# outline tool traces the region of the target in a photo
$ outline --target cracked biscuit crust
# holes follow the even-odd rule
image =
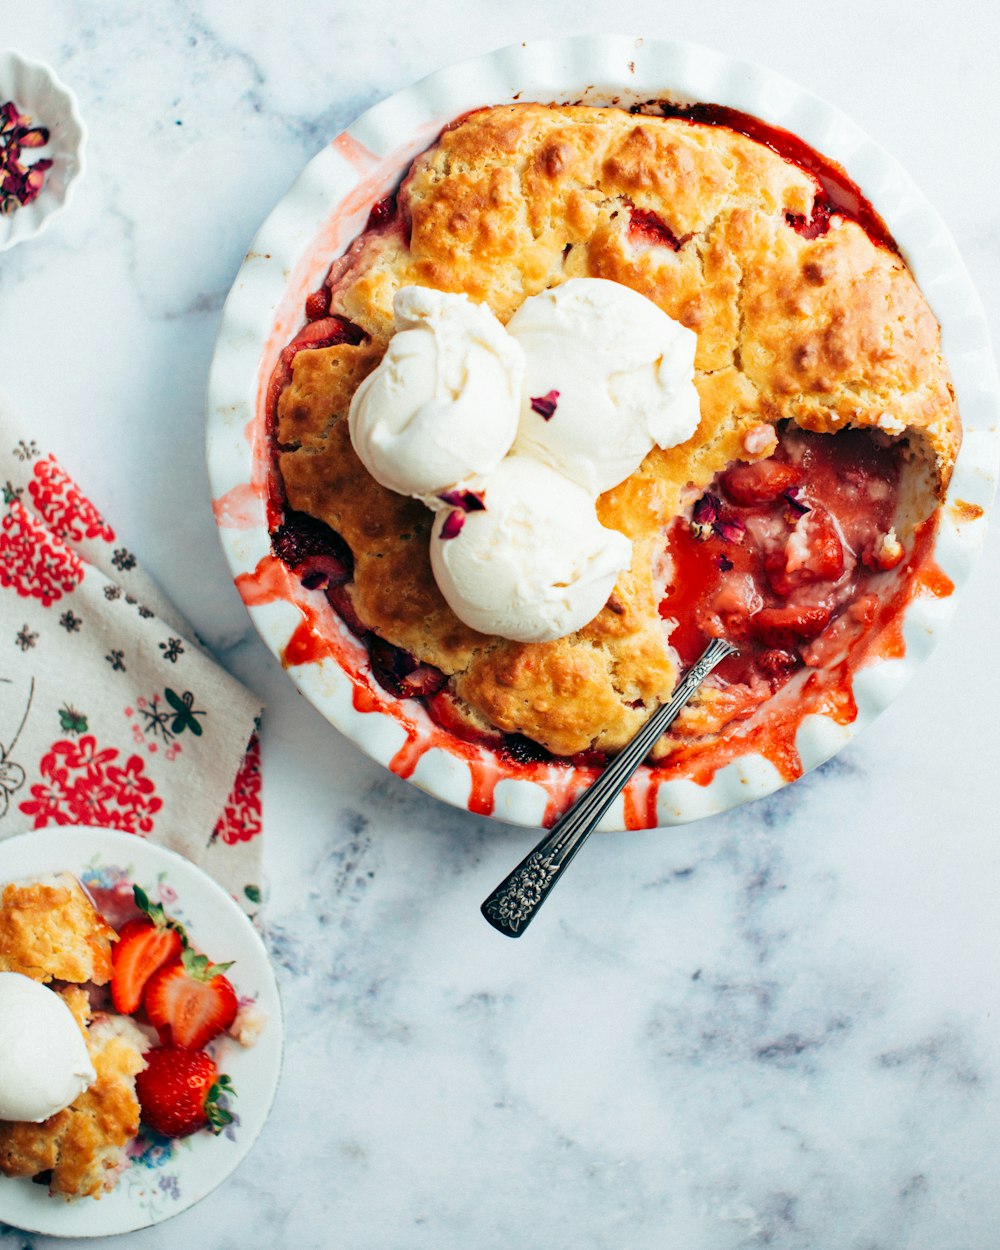
[[[813,177],[764,146],[724,127],[628,114],[621,110],[527,104],[481,110],[457,122],[414,164],[399,193],[397,221],[364,234],[331,270],[332,310],[358,324],[369,337],[367,343],[301,351],[278,407],[279,466],[290,507],[313,514],[341,533],[356,555],[350,594],[358,615],[385,639],[446,672],[459,699],[500,730],[523,733],[560,755],[620,747],[673,688],[677,673],[659,615],[655,578],[667,523],[681,510],[686,488],[702,489],[728,463],[770,453],[760,429],[786,419],[822,434],[857,425],[908,438],[930,481],[925,513],[943,496],[960,441],[960,423],[935,319],[900,256],[874,243],[856,222],[834,215],[827,233],[807,239],[788,219],[811,221],[820,188]],[[430,513],[375,484],[353,454],[345,420],[353,390],[380,359],[392,330],[392,299],[399,287],[414,283],[466,294],[507,320],[526,297],[575,276],[608,278],[636,289],[699,334],[695,373],[703,420],[691,440],[666,452],[655,448],[631,478],[599,499],[599,519],[633,539],[634,560],[605,609],[581,631],[552,643],[522,644],[476,634],[453,617],[433,583],[427,547]]]
[[[117,940],[117,933],[96,910],[79,882],[67,872],[51,878],[9,883],[0,890],[0,971],[17,972],[42,982],[57,980],[75,983],[91,982],[103,986],[110,979],[112,968],[112,943]]]

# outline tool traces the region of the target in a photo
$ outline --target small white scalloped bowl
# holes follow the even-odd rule
[[[392,699],[372,680],[364,647],[348,633],[319,592],[304,591],[293,577],[273,573],[268,593],[261,593],[261,571],[271,557],[267,521],[265,389],[278,353],[303,322],[303,300],[364,226],[371,205],[396,186],[409,164],[451,120],[478,106],[523,101],[627,105],[662,98],[729,105],[790,131],[845,168],[885,220],[941,323],[943,347],[953,374],[964,426],[964,441],[940,516],[933,560],[957,589],[965,582],[982,545],[1000,457],[998,382],[983,310],[953,238],[904,170],[845,115],[795,84],[761,67],[695,45],[618,36],[588,36],[513,46],[442,70],[374,106],[314,158],[260,229],[225,304],[209,381],[207,447],[215,513],[224,549],[255,625],[302,693],[326,718],[375,759],[447,803],[523,825],[549,824],[594,774],[560,763],[526,770],[504,764],[492,751],[459,742],[436,727],[418,701]],[[770,793],[787,783],[772,762],[749,752],[720,768],[706,785],[643,766],[600,823],[607,830],[679,824],[718,813]],[[915,597],[902,618],[905,655],[873,661],[856,673],[852,687],[858,715],[846,726],[820,714],[804,716],[794,741],[804,773],[830,758],[887,706],[938,641],[954,609],[957,593],[943,598]],[[311,663],[294,653],[311,619],[329,639],[326,657]],[[776,698],[795,698],[793,681]]]
[[[46,127],[50,133],[49,143],[43,148],[32,150],[26,164],[45,158],[52,159],[52,167],[46,172],[42,188],[34,200],[8,215],[0,215],[0,252],[38,235],[53,217],[68,204],[73,186],[83,174],[86,129],[79,112],[75,95],[46,64],[28,59],[13,51],[0,52],[0,104],[13,100],[21,112],[31,116],[35,125]]]

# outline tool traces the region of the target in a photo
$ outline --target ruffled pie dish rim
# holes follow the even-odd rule
[[[939,321],[963,421],[964,440],[939,517],[934,560],[956,588],[949,596],[912,598],[901,621],[905,652],[900,658],[876,659],[855,673],[852,687],[858,715],[846,726],[820,714],[803,717],[795,741],[804,774],[829,759],[889,705],[943,634],[983,542],[998,471],[1000,391],[983,308],[948,228],[899,164],[841,111],[770,70],[694,44],[620,36],[584,36],[512,46],[444,68],[373,106],[313,159],[260,228],[226,300],[212,362],[207,397],[207,453],[215,516],[226,557],[239,587],[271,550],[261,458],[265,437],[263,392],[278,352],[299,326],[304,297],[320,284],[328,266],[364,227],[371,205],[392,190],[414,157],[432,143],[444,126],[475,107],[516,101],[623,105],[659,99],[727,105],[792,132],[847,170],[885,221]],[[591,775],[559,762],[547,767],[541,780],[521,779],[488,749],[448,742],[415,700],[409,714],[385,712],[388,695],[357,703],[354,677],[334,659],[291,665],[282,659],[304,616],[293,590],[268,602],[246,602],[254,625],[298,688],[325,718],[376,760],[447,803],[514,824],[536,826],[551,820],[577,786]],[[644,766],[600,824],[606,830],[675,825],[719,813],[774,792],[788,782],[764,756],[749,752],[720,768],[707,785],[684,779],[663,779]],[[476,791],[484,771],[491,773],[487,805]],[[351,657],[362,682],[369,673],[366,656]],[[344,631],[346,648],[365,651]]]
[[[53,163],[36,198],[8,216],[0,216],[0,252],[36,237],[46,229],[51,221],[69,205],[77,185],[85,172],[86,126],[81,116],[76,96],[48,64],[25,56],[15,50],[1,50],[0,55],[0,94],[0,102],[9,98],[34,117],[37,125],[45,125],[50,131],[50,144],[39,153],[51,157]]]

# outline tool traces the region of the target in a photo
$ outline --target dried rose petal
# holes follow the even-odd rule
[[[458,536],[462,529],[465,522],[465,512],[460,509],[454,509],[445,519],[442,525],[439,536],[441,540],[449,540]]]
[[[38,127],[27,129],[18,127],[14,133],[11,140],[27,148],[37,148],[45,146],[49,141],[49,130],[44,127]]]
[[[35,199],[41,190],[44,179],[44,172],[39,172],[32,168],[28,173],[25,180],[25,189],[22,202],[26,204]]]
[[[4,170],[1,186],[4,193],[16,197],[19,201],[24,202],[28,190],[25,172],[14,170]]]
[[[45,174],[52,166],[52,160],[46,158],[26,167],[20,163],[23,148],[36,149],[49,143],[50,133],[46,127],[32,125],[32,117],[21,113],[13,101],[9,100],[0,105],[0,212],[7,216],[20,206],[31,203],[41,191]]]
[[[700,540],[704,540],[710,537],[713,525],[719,515],[720,501],[717,496],[707,492],[694,503],[691,529],[693,536]]]
[[[466,513],[485,510],[485,491],[451,490],[440,493],[437,497],[443,502]]]
[[[730,571],[734,566],[732,561],[728,559],[725,555],[720,555],[716,557],[715,563],[721,571],[726,572]]]
[[[694,504],[693,515],[695,522],[699,524],[712,524],[718,518],[720,505],[720,497],[707,492]]]
[[[796,487],[792,487],[784,492],[784,497],[787,501],[793,514],[798,517],[812,510],[800,497],[800,488]]]
[[[530,399],[530,408],[548,422],[555,413],[560,392],[554,389],[540,397],[534,397]]]
[[[743,522],[736,518],[718,519],[713,524],[713,529],[723,540],[737,544],[742,543],[746,533],[746,528]]]
[[[45,146],[49,142],[50,132],[46,127],[33,126],[31,116],[20,113],[14,101],[6,101],[0,108],[0,212],[7,216],[20,206],[29,204],[37,197],[43,186],[45,173],[52,167],[53,160],[46,158],[26,167],[20,163],[23,148],[34,149]]]
[[[0,133],[4,133],[15,127],[30,127],[32,120],[31,116],[27,114],[21,114],[13,101],[6,101],[0,108],[0,113],[3,117],[3,124],[0,128]]]

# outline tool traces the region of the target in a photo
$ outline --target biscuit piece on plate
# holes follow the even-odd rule
[[[75,983],[91,982],[102,986],[109,981],[112,969],[112,944],[117,938],[116,932],[97,911],[80,883],[69,872],[8,883],[0,892],[0,970],[20,973],[40,982],[57,980]]]
[[[125,1162],[125,1149],[139,1131],[140,1110],[135,1091],[135,1077],[145,1066],[143,1052],[149,1045],[141,1031],[128,1018],[100,1014],[91,1019],[87,993],[71,986],[60,992],[84,1033],[98,1079],[68,1107],[41,1123],[0,1122],[0,1172],[8,1177],[45,1178],[51,1193],[69,1199],[87,1196],[97,1197],[113,1188]]]

